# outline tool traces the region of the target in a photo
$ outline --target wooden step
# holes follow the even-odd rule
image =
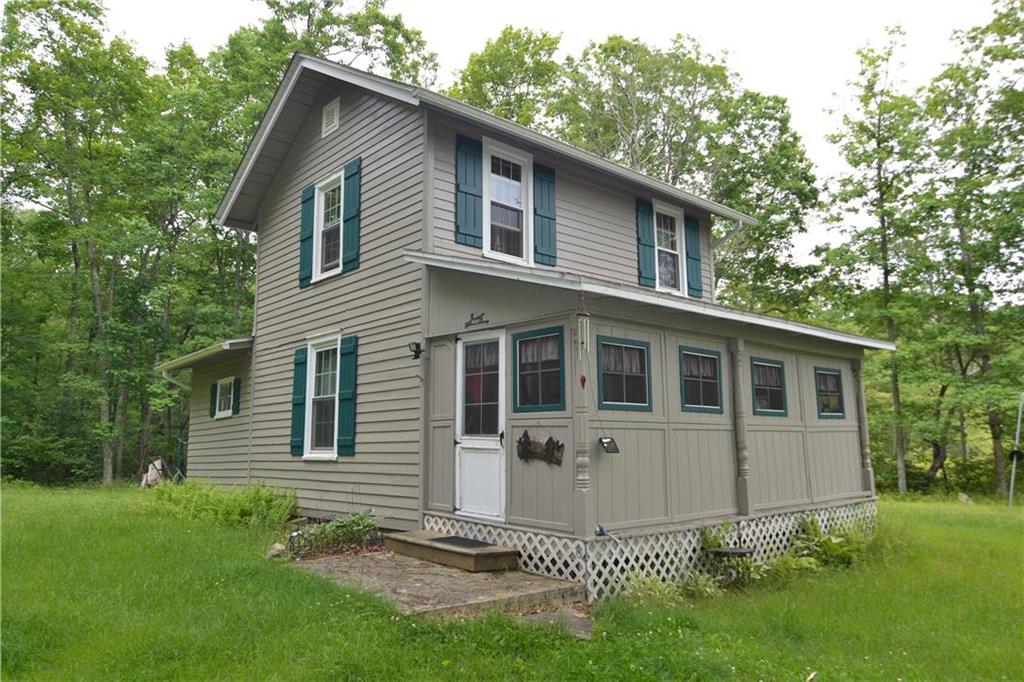
[[[518,568],[518,550],[475,541],[426,530],[385,534],[385,548],[395,553],[473,572],[511,570]]]

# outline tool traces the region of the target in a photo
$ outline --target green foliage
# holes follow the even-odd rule
[[[724,588],[719,578],[713,575],[698,570],[694,570],[687,573],[681,583],[681,589],[683,594],[687,597],[693,600],[698,600],[713,599],[722,596],[725,592]]]
[[[482,51],[470,54],[465,68],[461,70],[455,83],[446,91],[447,95],[483,109],[524,126],[530,127],[541,122],[545,101],[551,96],[549,91],[560,74],[560,65],[553,59],[561,38],[543,31],[536,32],[529,29],[506,26],[495,40],[488,40]]]
[[[728,537],[732,530],[734,525],[731,521],[727,521],[722,524],[703,526],[699,530],[699,535],[701,543],[701,550],[706,553],[711,550],[720,549],[728,546]]]
[[[335,518],[325,523],[310,524],[289,534],[288,545],[290,553],[297,558],[304,558],[335,553],[349,545],[366,545],[377,531],[374,509]]]
[[[672,582],[662,580],[657,576],[644,574],[638,571],[633,571],[629,575],[625,590],[626,595],[633,601],[642,604],[672,605],[681,602],[683,593],[679,586]]]
[[[822,566],[852,566],[862,558],[867,548],[867,535],[863,528],[855,525],[845,530],[842,535],[824,533],[814,513],[802,515],[792,540],[791,551],[794,556],[813,559]]]
[[[163,509],[180,518],[207,521],[230,525],[279,526],[293,516],[296,510],[296,497],[294,491],[285,491],[257,483],[243,486],[219,486],[209,483],[192,480],[180,483],[164,481],[153,489],[158,509]]]
[[[775,584],[785,584],[801,576],[817,573],[821,568],[819,561],[814,556],[797,556],[792,553],[785,553],[768,562],[765,573],[765,578]]]

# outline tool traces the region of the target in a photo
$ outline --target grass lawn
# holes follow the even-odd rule
[[[804,679],[816,670],[818,679],[954,680],[1024,679],[1024,513],[993,504],[964,505],[936,501],[881,502],[880,534],[890,548],[853,569],[825,572],[778,589],[761,588],[709,602],[669,609],[614,600],[597,608],[594,640],[582,643],[553,630],[522,626],[496,615],[469,622],[440,622],[401,616],[380,599],[347,590],[262,557],[275,533],[182,521],[157,514],[140,491],[84,489],[62,490],[4,486],[2,520],[2,671],[4,679],[609,679]]]

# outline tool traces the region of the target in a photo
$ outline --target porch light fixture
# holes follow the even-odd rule
[[[420,359],[423,351],[422,347],[420,342],[410,342],[408,345],[408,349],[411,354],[411,359],[416,360]]]
[[[618,454],[620,451],[614,438],[610,437],[599,437],[599,442],[604,452],[608,454]]]

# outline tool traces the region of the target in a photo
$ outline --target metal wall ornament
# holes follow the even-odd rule
[[[526,461],[533,459],[541,460],[561,467],[564,453],[564,444],[550,437],[544,442],[531,438],[529,432],[525,430],[517,442],[517,454],[520,459]]]

